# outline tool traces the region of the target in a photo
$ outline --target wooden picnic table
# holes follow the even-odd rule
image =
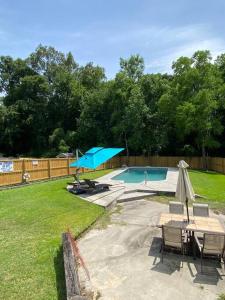
[[[220,219],[209,217],[204,217],[190,216],[190,221],[188,224],[187,219],[188,218],[184,215],[173,214],[167,213],[161,213],[157,226],[161,227],[164,225],[174,226],[177,227],[190,231],[195,232],[210,233],[214,233],[225,234],[225,229],[223,225],[219,220]]]

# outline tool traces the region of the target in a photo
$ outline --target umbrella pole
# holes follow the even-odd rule
[[[188,204],[188,200],[187,196],[184,197],[186,197],[186,205],[187,217],[187,221],[189,224],[189,213]],[[187,194],[187,191],[185,181],[184,182],[185,195]],[[184,177],[184,173],[183,171],[183,175]]]
[[[186,197],[186,204],[187,216],[187,220],[189,224],[189,214],[188,203],[188,199]]]
[[[78,180],[78,184],[77,185],[78,189],[81,187],[79,177],[79,172],[80,168],[79,168],[77,169],[76,170],[76,176]]]

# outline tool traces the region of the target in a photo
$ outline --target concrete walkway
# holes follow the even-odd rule
[[[161,230],[155,227],[160,213],[168,211],[168,206],[154,201],[144,200],[127,202],[120,205],[120,213],[116,207],[115,212],[111,217],[111,221],[106,229],[92,229],[84,236],[79,241],[80,252],[85,262],[90,274],[91,282],[87,280],[84,270],[80,266],[79,273],[82,285],[88,292],[93,291],[101,297],[98,299],[113,300],[139,300],[144,299],[148,300],[152,299],[157,300],[196,300],[200,299],[211,300],[216,300],[219,294],[225,291],[225,276],[224,269],[221,269],[219,263],[214,260],[204,260],[204,269],[205,275],[200,274],[200,262],[197,258],[196,262],[190,257],[186,257],[182,268],[182,257],[178,254],[166,253],[163,264],[160,261]],[[220,220],[224,222],[224,216],[220,216]]]

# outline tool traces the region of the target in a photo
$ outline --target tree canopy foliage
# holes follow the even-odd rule
[[[214,62],[209,51],[196,51],[192,57],[180,57],[172,64],[173,74],[144,74],[144,59],[138,55],[120,59],[120,69],[113,79],[107,80],[104,69],[90,62],[83,66],[79,66],[71,53],[64,54],[51,47],[39,45],[36,50],[25,59],[14,59],[9,56],[0,56],[0,152],[6,155],[52,156],[62,152],[73,151],[77,148],[85,150],[93,146],[125,147],[127,154],[198,155],[225,155],[224,147],[225,109],[225,54],[220,55]]]

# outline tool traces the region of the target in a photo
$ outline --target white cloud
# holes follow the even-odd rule
[[[170,48],[169,50],[168,48],[167,54],[159,56],[159,57],[147,63],[146,68],[148,71],[154,70],[154,72],[167,72],[171,73],[172,71],[171,67],[173,62],[177,60],[178,58],[182,56],[186,56],[190,57],[198,50],[210,50],[213,59],[214,59],[220,54],[225,51],[225,42],[221,39],[216,38],[212,38],[210,39],[201,40],[197,41],[193,41],[187,42],[182,45],[178,45]]]
[[[160,44],[164,42],[171,42],[175,39],[179,39],[180,41],[195,38],[197,38],[200,33],[204,31],[205,27],[203,24],[196,24],[194,27],[194,25],[175,28],[167,27],[162,27],[152,26],[143,28],[138,28],[126,30],[121,30],[117,33],[107,37],[106,41],[112,44],[123,43],[139,40],[145,41],[149,44],[153,41],[160,41]]]
[[[81,64],[91,60],[103,66],[110,75],[116,72],[119,68],[118,62],[120,57],[127,57],[132,54],[138,53],[144,57],[146,65],[146,72],[172,72],[171,68],[172,62],[181,56],[192,56],[195,51],[200,50],[210,50],[214,59],[220,52],[225,52],[225,41],[213,31],[213,28],[205,24],[193,24],[186,26],[175,27],[167,26],[146,26],[135,24],[125,24],[120,28],[117,24],[112,25],[96,24],[92,23],[81,27],[70,28],[68,30],[53,28],[43,30],[42,24],[36,24],[30,27],[23,28],[20,35],[14,30],[4,30],[4,26],[0,26],[0,47],[5,51],[2,53],[26,57],[40,43],[47,45],[51,45],[64,52],[72,51],[75,57]]]
[[[144,56],[146,63],[146,70],[149,72],[171,72],[171,63],[181,56],[192,56],[195,51],[200,50],[210,50],[213,57],[214,58],[221,53],[225,51],[225,41],[214,34],[209,26],[205,24],[195,24],[181,27],[160,27],[154,26],[146,27],[142,27],[126,30],[121,29],[119,32],[108,34],[105,38],[106,44],[113,48],[114,47],[125,53],[139,53]]]
[[[168,32],[170,43],[165,35],[164,46],[163,52],[162,50],[156,58],[148,61],[146,68],[148,71],[161,72],[172,72],[171,68],[172,62],[179,58],[181,56],[186,56],[190,57],[198,50],[210,50],[211,54],[214,60],[220,53],[225,52],[225,42],[223,39],[213,36],[207,29],[207,27],[201,26],[192,26],[175,30],[176,34],[174,36],[173,40],[170,39],[171,35],[170,32]],[[168,44],[168,47],[165,46]]]

